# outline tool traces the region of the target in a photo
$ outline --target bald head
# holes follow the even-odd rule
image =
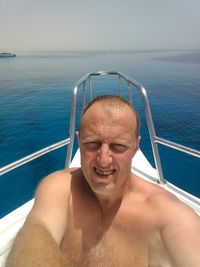
[[[94,108],[98,107],[104,115],[108,118],[114,118],[116,113],[121,112],[123,113],[123,111],[128,109],[130,112],[129,111],[130,116],[124,119],[127,119],[131,124],[132,119],[134,119],[136,123],[134,123],[135,133],[136,137],[139,137],[139,129],[140,125],[139,116],[137,112],[131,104],[120,96],[106,95],[102,96],[99,96],[89,103],[88,105],[83,111],[81,115],[80,122],[80,128],[79,132],[81,132],[81,130],[84,126],[84,118],[89,112],[93,113],[95,109]]]

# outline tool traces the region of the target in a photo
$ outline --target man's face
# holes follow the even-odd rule
[[[111,193],[116,194],[120,193],[127,181],[131,176],[131,162],[134,155],[137,150],[139,141],[135,134],[136,120],[134,114],[128,106],[125,106],[119,109],[112,110],[108,108],[105,109],[100,103],[96,103],[87,110],[82,119],[82,123],[81,132],[78,134],[79,144],[81,155],[81,165],[83,173],[89,185],[94,192],[103,196],[107,196]]]

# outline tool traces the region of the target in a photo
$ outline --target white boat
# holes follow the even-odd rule
[[[0,54],[0,58],[7,58],[12,57],[16,57],[16,54],[8,52],[1,52]]]
[[[77,93],[82,89],[82,102],[81,104],[84,108],[86,104],[86,97],[88,94],[91,101],[93,96],[92,80],[94,76],[101,76],[101,78],[108,75],[118,80],[118,94],[122,95],[123,88],[122,84],[126,84],[127,94],[131,102],[133,90],[138,90],[143,101],[144,110],[148,127],[155,164],[156,168],[153,168],[141,150],[138,150],[132,161],[132,171],[144,179],[157,184],[174,194],[182,201],[191,207],[200,217],[200,199],[193,195],[179,188],[166,180],[163,176],[161,163],[158,148],[158,143],[191,155],[200,158],[200,151],[195,150],[156,136],[149,103],[146,90],[139,82],[119,72],[105,72],[101,71],[96,73],[89,73],[77,82],[73,90],[73,96],[70,121],[70,131],[69,138],[47,147],[10,164],[0,169],[0,174],[2,175],[43,155],[66,145],[67,145],[66,165],[65,168],[72,167],[76,167],[80,166],[80,159],[79,150],[76,151],[75,155],[72,160],[72,154],[74,143],[75,129],[75,125],[77,117],[77,99],[78,101]],[[7,215],[0,220],[0,267],[4,266],[5,259],[11,247],[14,237],[24,222],[26,217],[33,205],[34,198],[17,209]]]

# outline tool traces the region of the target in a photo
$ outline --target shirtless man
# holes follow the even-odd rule
[[[174,196],[160,187],[144,180],[131,172],[131,161],[139,146],[139,126],[137,114],[129,104],[119,97],[106,96],[95,99],[85,110],[82,114],[79,133],[77,133],[81,156],[81,168],[59,171],[48,176],[42,181],[36,193],[35,204],[24,225],[17,237],[7,261],[6,267],[47,267],[76,266],[85,267],[130,267],[200,267],[200,220],[198,215]]]

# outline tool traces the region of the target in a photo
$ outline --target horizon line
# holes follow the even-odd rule
[[[60,50],[20,50],[21,49],[12,50],[13,53],[13,51],[21,53],[61,53],[67,53],[65,52],[72,53],[83,53],[85,52],[90,53],[94,52],[109,53],[131,53],[136,52],[134,53],[141,52],[164,52],[183,51],[200,51],[200,47],[199,49],[193,49],[195,48],[187,49],[181,48],[179,49],[176,48],[172,49],[95,49],[83,49],[77,50],[79,49],[73,50],[72,49]],[[5,51],[5,49],[0,50],[0,52]]]

